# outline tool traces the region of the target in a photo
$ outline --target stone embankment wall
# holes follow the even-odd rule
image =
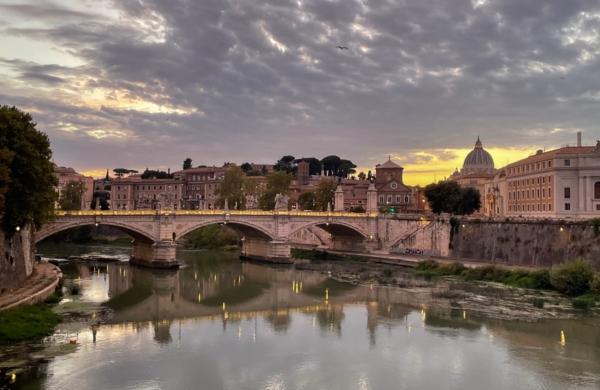
[[[469,219],[456,221],[451,236],[450,256],[465,259],[471,259],[502,264],[532,266],[550,266],[574,259],[581,258],[591,262],[600,269],[600,226],[596,225],[591,221],[573,222],[544,220],[540,221],[531,220],[521,221],[481,221]]]
[[[10,289],[15,287],[24,281],[32,273],[34,257],[32,241],[32,232],[30,228],[23,228],[20,232],[16,232],[11,238],[7,237],[4,231],[0,229],[0,295]]]

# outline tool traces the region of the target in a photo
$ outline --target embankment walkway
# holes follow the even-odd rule
[[[32,273],[26,281],[20,286],[6,292],[0,296],[0,311],[16,307],[20,305],[37,303],[43,301],[54,292],[62,276],[61,270],[55,265],[45,262],[35,262]]]

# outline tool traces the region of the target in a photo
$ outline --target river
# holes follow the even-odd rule
[[[351,285],[337,282],[318,272],[240,262],[234,252],[182,251],[178,255],[185,265],[177,271],[155,271],[129,266],[126,261],[129,248],[72,246],[41,248],[42,255],[55,259],[76,255],[108,256],[121,260],[117,262],[64,263],[66,295],[60,305],[79,303],[95,310],[101,303],[114,310],[106,323],[96,326],[70,321],[60,324],[53,339],[57,343],[73,340],[78,344],[72,352],[52,358],[9,386],[31,389],[326,389],[511,389],[598,389],[600,385],[600,323],[597,318],[545,321],[534,323],[478,319],[461,310],[439,312],[411,303],[411,293],[399,288]]]

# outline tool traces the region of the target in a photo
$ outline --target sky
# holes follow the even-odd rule
[[[364,171],[390,158],[404,167],[407,184],[424,184],[448,176],[462,161],[479,136],[499,167],[540,150],[575,144],[577,130],[583,132],[584,144],[594,144],[600,133],[600,0],[103,0],[0,0],[0,104],[14,105],[31,113],[39,128],[50,136],[55,162],[98,177],[109,167],[179,169],[187,156],[193,159],[193,165],[252,162],[273,163],[283,155],[320,158],[332,154],[351,159]]]

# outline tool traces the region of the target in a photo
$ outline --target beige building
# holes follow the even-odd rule
[[[561,148],[545,152],[539,150],[536,154],[522,160],[509,164],[506,168],[507,216],[566,218],[588,218],[600,216],[600,141],[594,146],[581,146],[579,140],[578,146]]]
[[[67,167],[61,167],[54,165],[54,175],[57,177],[58,183],[56,190],[60,198],[62,192],[69,182],[82,182],[86,188],[81,200],[81,209],[86,210],[90,209],[91,203],[93,198],[94,186],[94,179],[89,176],[85,176],[76,172],[73,168]],[[55,207],[59,208],[58,203]]]
[[[111,208],[115,210],[166,210],[164,209],[176,210],[181,208],[182,201],[184,190],[184,183],[178,179],[142,179],[140,175],[136,175],[125,178],[117,178],[112,181],[111,188]]]
[[[185,183],[183,196],[184,208],[191,209],[212,209],[216,208],[216,204],[218,197],[218,190],[223,179],[228,166],[218,167],[212,166],[210,167],[204,167],[192,168],[175,172],[174,177]]]

